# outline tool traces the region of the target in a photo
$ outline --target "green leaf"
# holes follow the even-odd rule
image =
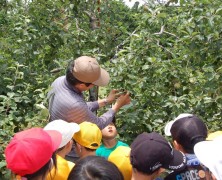
[[[4,167],[6,167],[6,162],[5,161],[1,161],[0,164],[0,169]]]

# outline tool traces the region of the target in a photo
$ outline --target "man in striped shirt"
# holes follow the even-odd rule
[[[89,121],[96,124],[101,129],[102,129],[112,122],[113,119],[116,112],[123,106],[130,103],[130,97],[129,93],[119,94],[118,90],[112,90],[107,98],[92,102],[85,102],[82,92],[91,89],[94,85],[101,86],[106,86],[108,83],[110,78],[108,72],[101,68],[98,63],[96,59],[88,56],[82,56],[70,62],[66,72],[66,76],[62,76],[56,79],[52,84],[52,90],[48,93],[49,103],[50,121],[60,119],[70,122],[80,123],[84,121]],[[106,105],[114,102],[116,100],[115,104],[105,113],[99,117],[95,114],[93,112]]]

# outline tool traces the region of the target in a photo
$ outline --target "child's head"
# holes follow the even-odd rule
[[[205,123],[198,117],[194,115],[193,115],[191,116],[190,116],[179,119],[173,123],[171,128],[170,131],[171,132],[174,143],[175,148],[179,150],[181,150],[185,153],[194,154],[194,153],[193,149],[195,144],[197,143],[205,140],[207,136],[207,127]]]
[[[94,150],[96,150],[100,145],[102,137],[101,131],[97,125],[93,123],[85,121],[79,125],[81,130],[74,134],[73,139],[79,144],[84,147]]]
[[[59,149],[65,146],[71,141],[73,137],[76,132],[80,131],[80,126],[78,124],[71,122],[67,122],[63,120],[59,119],[58,120],[54,120],[48,123],[44,128],[44,130],[55,130],[61,133],[62,135],[62,141],[60,145],[59,144]]]
[[[162,173],[164,169],[172,170],[177,171],[183,170],[186,166],[186,159],[185,155],[181,152],[172,148],[171,144],[161,135],[155,132],[149,133],[144,132],[136,137],[131,145],[130,157],[130,161],[134,170],[135,169],[137,170],[134,172],[138,172],[147,175],[151,175],[156,173],[158,174]]]
[[[102,130],[102,138],[105,139],[114,139],[117,135],[117,130],[115,125],[112,121],[110,124],[103,129]]]
[[[114,180],[112,179],[118,180],[122,180],[124,179],[122,174],[119,170],[116,165],[106,160],[105,158],[97,156],[88,156],[86,157],[81,159],[77,161],[74,167],[71,171],[69,175],[68,180],[78,179],[85,180],[95,180],[93,179],[102,180]]]
[[[16,133],[7,146],[5,151],[5,155],[7,164],[7,168],[11,170],[15,174],[26,177],[31,179],[35,177],[40,176],[44,177],[49,170],[51,166],[51,159],[54,155],[54,153],[59,146],[62,140],[62,135],[58,131],[52,130],[44,130],[41,128],[32,128]]]
[[[124,180],[130,180],[132,176],[132,166],[130,162],[130,151],[131,151],[130,147],[123,146],[119,146],[109,155],[108,160],[109,161],[115,164],[123,175],[124,176]]]

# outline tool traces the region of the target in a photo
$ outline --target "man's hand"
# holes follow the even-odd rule
[[[116,103],[113,105],[116,107],[112,108],[116,110],[114,111],[117,111],[123,106],[130,103],[130,100],[129,93],[127,93],[127,91],[123,90],[125,91],[119,90],[114,89],[112,90],[111,90],[108,96],[104,99],[98,100],[99,106],[100,107],[102,107],[108,104],[112,104],[116,99]]]
[[[120,91],[118,90],[115,89],[111,90],[108,96],[107,97],[107,98],[99,100],[98,99],[99,107],[99,108],[104,106],[108,104],[112,104],[120,95],[118,92]]]
[[[122,107],[125,105],[130,104],[131,100],[130,97],[130,93],[128,92],[125,94],[121,94],[114,105],[113,105],[112,109],[116,112]]]
[[[117,99],[115,98],[117,98],[121,95],[117,92],[119,92],[119,90],[114,89],[112,90],[111,90],[107,98],[106,99],[109,104],[110,104],[114,101]]]

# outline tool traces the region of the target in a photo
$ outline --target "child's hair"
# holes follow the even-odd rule
[[[52,158],[42,167],[37,171],[36,172],[32,174],[28,174],[23,177],[27,178],[27,180],[30,180],[41,175],[43,178],[43,179],[48,175],[46,174],[50,173],[50,168],[51,170],[52,166],[54,166],[56,170],[57,166],[56,157],[56,153],[53,153]],[[11,173],[11,180],[23,179],[22,178],[20,175],[18,179],[18,175],[17,175],[12,172]]]
[[[116,116],[114,116],[112,122],[116,128]]]
[[[176,140],[183,148],[186,152],[187,153],[193,154],[194,152],[194,145],[197,143],[205,140],[207,136],[207,127],[205,123],[198,117],[194,115],[192,116],[190,116],[179,119],[173,123],[173,124],[170,131],[171,131],[172,136],[173,140]]]
[[[88,156],[84,158],[79,160],[76,164],[71,171],[69,175],[68,180],[76,179],[81,180],[114,180],[112,179],[119,180],[123,180],[123,176],[122,174],[114,164],[108,161],[102,157],[96,156]]]

